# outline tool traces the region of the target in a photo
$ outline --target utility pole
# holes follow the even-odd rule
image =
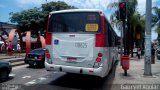
[[[125,24],[126,26],[125,20],[122,20],[123,24],[123,39],[124,51],[124,55],[127,55],[127,53],[126,46],[127,48],[126,39],[126,29]]]
[[[152,0],[146,0],[146,14],[145,29],[145,53],[144,68],[144,75],[147,76],[152,76],[151,67],[151,14]]]
[[[123,28],[121,26],[121,33],[120,46],[120,55],[122,58],[123,54],[123,35],[124,37],[123,32]]]
[[[124,35],[123,40],[124,52],[125,56],[127,52],[126,51],[126,26],[125,28],[126,24],[125,22],[126,18],[126,10],[127,12],[126,7],[126,2],[120,2],[119,5],[119,17],[122,22],[123,28],[123,37]]]

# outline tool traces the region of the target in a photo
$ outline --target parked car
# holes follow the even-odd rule
[[[28,64],[30,65],[28,66],[40,66],[44,67],[45,55],[45,49],[41,48],[38,48],[31,51],[31,52],[27,54],[24,60],[25,63]]]
[[[10,62],[2,61],[0,61],[0,81],[4,81],[8,79],[9,75],[10,74],[12,70],[12,66],[11,66]]]

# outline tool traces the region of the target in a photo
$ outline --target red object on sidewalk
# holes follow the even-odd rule
[[[129,62],[130,60],[128,55],[125,55],[121,57],[121,61],[122,67],[124,70],[128,70],[129,68]]]

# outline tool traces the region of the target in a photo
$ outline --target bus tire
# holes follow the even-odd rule
[[[9,78],[9,74],[7,70],[6,71],[5,69],[1,71],[0,74],[0,80],[3,81],[7,80]]]
[[[113,72],[114,64],[114,59],[113,59],[111,67],[109,73],[111,74]]]

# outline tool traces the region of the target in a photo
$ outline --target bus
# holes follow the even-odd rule
[[[111,26],[111,25],[101,10],[93,9],[70,9],[72,10],[67,10],[55,11],[50,13],[48,19],[48,23],[46,33],[46,44],[45,67],[47,71],[57,71],[70,73],[83,74],[91,75],[100,77],[102,78],[106,76],[112,68],[114,63],[118,56],[117,45],[116,47],[117,41],[117,35]]]

